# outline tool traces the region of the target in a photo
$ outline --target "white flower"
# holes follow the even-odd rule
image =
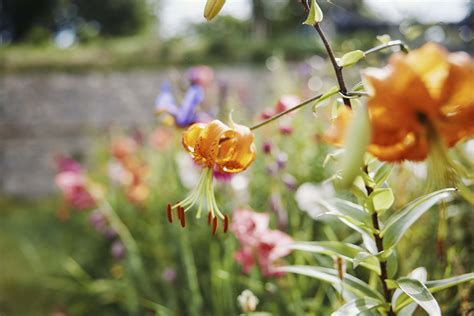
[[[188,154],[180,152],[182,153],[177,154],[175,159],[178,167],[178,174],[182,184],[188,189],[191,189],[197,186],[200,176],[201,172]]]
[[[246,289],[238,296],[237,300],[240,307],[244,313],[254,312],[259,302],[259,299],[254,295],[252,291]]]
[[[298,189],[295,194],[295,198],[297,202],[300,209],[307,212],[313,219],[322,220],[321,216],[328,210],[323,206],[321,205],[321,201],[326,200],[335,196],[335,191],[333,186],[331,182],[327,181],[320,184],[306,183],[302,184]]]

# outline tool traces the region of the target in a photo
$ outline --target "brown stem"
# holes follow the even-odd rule
[[[316,22],[313,26],[318,33],[323,42],[324,45],[333,66],[336,76],[339,87],[342,95],[345,95],[347,92],[347,88],[344,79],[342,71],[343,67],[338,64],[334,53],[330,44],[327,38],[322,30],[319,22]],[[343,97],[344,104],[350,108],[352,107],[350,99]]]
[[[390,306],[388,313],[388,316],[395,316],[394,312],[391,305],[391,300],[392,294],[386,283],[386,281],[388,278],[387,265],[387,261],[380,261],[380,269],[381,271],[380,280],[382,284],[384,295],[385,300]],[[378,216],[375,211],[372,215],[372,223],[377,232],[374,233],[374,237],[377,249],[379,253],[384,251],[383,240],[379,233],[380,227]],[[368,195],[372,194],[373,189],[367,185],[366,188]]]

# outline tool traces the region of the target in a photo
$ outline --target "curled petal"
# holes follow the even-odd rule
[[[406,56],[406,61],[409,66],[419,77],[423,82],[433,99],[438,99],[441,93],[443,86],[445,83],[449,72],[448,53],[446,49],[434,43],[427,43],[427,44],[418,49],[413,51]]]
[[[233,130],[227,132],[222,140],[219,150],[219,153],[217,159],[217,166],[218,170],[229,173],[237,173],[246,169],[256,158],[256,149],[253,143],[254,141],[254,136],[248,127],[238,124],[234,124]]]

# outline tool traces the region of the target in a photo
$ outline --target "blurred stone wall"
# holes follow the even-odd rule
[[[23,197],[38,197],[50,194],[54,189],[53,181],[55,172],[53,156],[57,153],[70,154],[82,154],[86,159],[96,136],[105,132],[107,127],[111,125],[125,127],[149,125],[157,124],[153,114],[153,104],[160,85],[173,71],[154,72],[148,71],[133,71],[131,72],[71,74],[59,73],[19,74],[0,76],[0,194],[13,195]],[[263,99],[264,87],[269,75],[263,69],[239,68],[224,68],[216,71],[217,77],[228,81],[231,91],[240,91],[245,104],[254,104]]]

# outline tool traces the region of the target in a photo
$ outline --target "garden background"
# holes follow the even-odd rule
[[[185,230],[167,224],[165,213],[166,204],[183,198],[187,192],[186,175],[180,174],[180,129],[167,127],[166,120],[155,115],[154,103],[163,83],[171,83],[178,95],[187,89],[190,67],[207,64],[213,71],[212,85],[206,93],[206,110],[224,119],[232,109],[235,121],[249,125],[256,122],[286,94],[303,98],[323,92],[336,82],[322,46],[310,27],[301,24],[307,18],[298,1],[280,0],[228,0],[222,14],[209,24],[202,16],[205,1],[172,0],[4,0],[0,6],[0,315],[126,315],[131,314],[218,315],[239,313],[238,294],[249,288],[260,300],[257,310],[275,315],[326,315],[338,300],[337,292],[324,283],[293,275],[267,277],[255,268],[247,275],[233,258],[239,244],[232,234],[212,236],[204,223],[198,220]],[[272,150],[267,154],[260,153],[252,169],[222,185],[217,196],[224,208],[233,209],[251,206],[255,211],[271,213],[271,227],[286,231],[294,240],[351,239],[350,231],[335,222],[314,221],[294,194],[305,183],[319,183],[333,174],[322,164],[331,148],[319,141],[326,125],[316,122],[309,109],[307,115],[296,114],[282,124],[267,128],[257,138],[257,148],[262,148],[271,137]],[[376,36],[386,34],[416,47],[427,41],[440,43],[452,51],[474,52],[474,2],[461,0],[379,1],[320,0],[325,16],[323,24],[338,54],[357,49],[365,50],[377,45]],[[143,141],[139,152],[152,171],[147,182],[150,196],[141,204],[131,203],[119,188],[114,191],[114,206],[137,243],[143,266],[136,272],[127,254],[114,256],[113,242],[96,231],[90,221],[90,212],[64,211],[61,195],[55,184],[58,156],[76,158],[97,182],[107,183],[111,143],[125,135]],[[436,278],[473,271],[473,217],[467,204],[448,211],[448,235],[442,250],[437,242],[438,216],[424,216],[400,247],[399,269],[407,273],[418,266],[425,266]],[[410,164],[398,165],[392,180],[400,205],[423,191],[423,170]],[[456,315],[463,305],[473,301],[468,285],[441,294],[438,298],[447,315]],[[295,252],[284,259],[291,264],[307,260],[331,266],[331,260]],[[367,59],[368,65],[384,63],[388,53]]]

